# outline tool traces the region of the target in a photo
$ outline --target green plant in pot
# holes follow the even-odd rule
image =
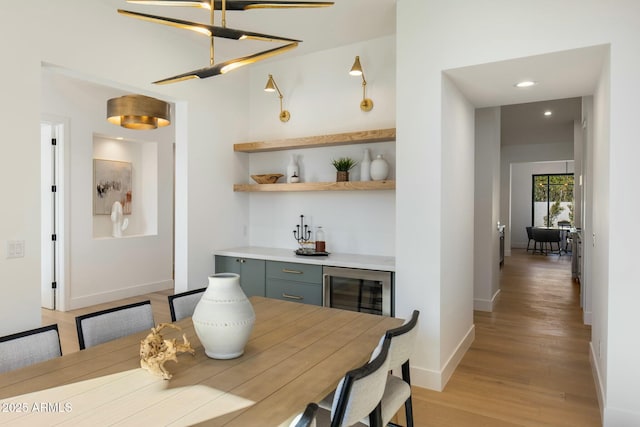
[[[356,161],[348,157],[344,157],[337,159],[335,159],[331,162],[336,169],[337,173],[337,177],[336,182],[342,182],[349,181],[349,172],[357,163]]]

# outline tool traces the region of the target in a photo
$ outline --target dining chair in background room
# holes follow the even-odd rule
[[[526,251],[528,252],[530,249],[530,245],[532,241],[534,242],[534,246],[532,250],[534,253],[536,249],[536,242],[533,235],[533,227],[527,225],[526,230],[528,238],[527,248]]]
[[[385,389],[389,368],[389,350],[391,342],[390,338],[385,338],[382,346],[377,347],[372,359],[367,363],[359,368],[347,372],[338,385],[335,392],[331,410],[320,407],[317,411],[316,420],[317,426],[341,427],[346,426],[358,426],[383,427],[381,401]],[[361,424],[360,420],[368,418],[368,424]]]
[[[47,326],[20,332],[5,336],[0,338],[0,373],[9,371],[51,359],[62,355],[58,328],[57,324]]]
[[[153,328],[155,327],[151,303],[149,299],[141,302],[120,306],[75,317],[80,350],[87,348],[122,337]]]
[[[560,245],[561,241],[561,234],[559,229],[533,228],[533,235],[536,242],[540,244],[540,253],[546,255],[550,253],[554,253],[553,244],[554,242],[557,246],[556,254],[561,255],[561,249]]]
[[[390,340],[389,359],[389,366],[390,370],[401,368],[401,378],[390,373],[387,377],[384,393],[381,402],[381,414],[383,425],[396,425],[390,422],[394,415],[404,406],[407,423],[407,427],[414,427],[411,393],[410,368],[410,357],[414,350],[417,333],[418,318],[420,313],[418,310],[414,310],[411,316],[403,325],[385,332],[373,353],[372,358],[377,353],[385,340]],[[335,394],[330,394],[320,404],[321,408],[330,409]]]
[[[309,403],[305,409],[305,411],[294,418],[294,420],[290,423],[289,427],[316,427],[316,414],[319,406],[315,403]]]
[[[172,322],[174,322],[193,315],[195,308],[206,288],[206,287],[167,296],[168,300]]]

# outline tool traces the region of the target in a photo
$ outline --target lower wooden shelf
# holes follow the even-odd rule
[[[234,184],[234,192],[280,192],[323,191],[355,191],[378,190],[395,190],[395,180],[384,180],[382,181],[359,181],[337,182],[319,182],[268,184]]]

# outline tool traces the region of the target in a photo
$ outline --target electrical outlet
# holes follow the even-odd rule
[[[19,258],[24,257],[25,253],[25,240],[11,240],[7,241],[6,254],[6,258]]]

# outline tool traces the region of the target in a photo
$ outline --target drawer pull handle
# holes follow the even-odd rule
[[[284,298],[292,299],[297,300],[303,300],[304,298],[300,296],[285,294],[287,293],[283,293],[282,296]]]
[[[284,268],[283,267],[282,272],[286,273],[295,274],[303,274],[303,272],[302,271],[292,270]]]

